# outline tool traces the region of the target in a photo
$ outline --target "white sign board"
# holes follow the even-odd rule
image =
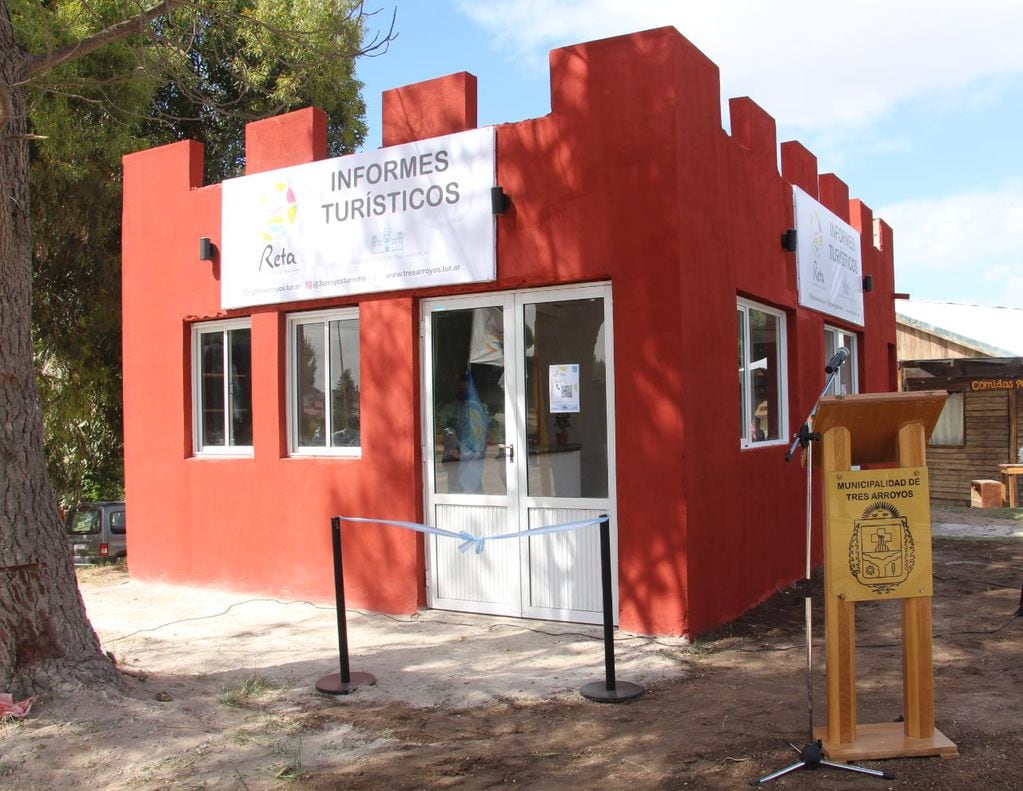
[[[491,190],[495,183],[495,135],[493,126],[432,139],[226,180],[222,187],[221,306],[225,309],[364,293],[488,281],[496,278],[495,222],[491,206]]]
[[[864,324],[862,277],[862,262],[859,232],[798,187],[793,187],[797,247],[796,256],[799,305],[860,325]]]

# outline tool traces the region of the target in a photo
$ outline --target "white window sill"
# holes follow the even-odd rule
[[[784,440],[763,440],[765,441],[753,442],[740,441],[740,450],[748,450],[764,448],[788,447],[789,442]]]
[[[289,458],[338,459],[360,459],[362,456],[361,448],[300,448],[291,450]]]
[[[211,460],[227,460],[252,459],[254,455],[252,448],[232,448],[230,449],[216,450],[204,449],[195,451],[192,458],[196,459]]]

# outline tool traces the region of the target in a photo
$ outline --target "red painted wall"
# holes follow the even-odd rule
[[[815,157],[798,143],[782,144],[779,175],[774,120],[748,98],[729,102],[731,136],[722,130],[718,68],[674,30],[667,28],[552,51],[550,115],[497,128],[498,181],[512,200],[512,209],[498,220],[498,281],[457,291],[512,289],[610,280],[614,311],[620,618],[623,628],[650,633],[695,634],[735,616],[803,573],[804,479],[798,463],[786,464],[779,445],[740,451],[736,427],[739,402],[735,373],[736,297],[746,296],[785,311],[788,319],[789,421],[795,431],[824,384],[823,316],[797,307],[794,255],[781,250],[780,234],[794,224],[790,184],[798,185],[863,232],[864,272],[873,276],[875,289],[865,296],[866,328],[859,331],[861,389],[891,390],[894,317],[891,229],[879,224],[880,248],[873,246],[873,215],[831,174],[818,176]],[[255,458],[215,460],[191,457],[189,327],[194,320],[221,317],[217,265],[195,260],[200,235],[220,243],[220,187],[200,185],[202,154],[198,144],[181,143],[125,157],[124,262],[124,365],[127,496],[132,513],[131,571],[137,576],[323,599],[332,597],[328,523],[331,514],[371,514],[404,521],[423,518],[419,420],[418,299],[437,290],[258,308],[225,315],[252,315]],[[284,324],[286,312],[342,304],[360,305],[363,423],[361,459],[288,459],[284,424]],[[408,530],[349,527],[345,533],[346,591],[351,605],[407,613],[424,603],[422,541]],[[385,146],[475,127],[476,78],[462,73],[384,93]],[[324,157],[325,119],[319,111],[305,110],[250,125],[246,137],[250,173]]]

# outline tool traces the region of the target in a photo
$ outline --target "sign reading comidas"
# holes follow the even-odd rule
[[[829,556],[827,561],[833,594],[848,601],[932,596],[930,515],[927,468],[900,468],[863,471],[828,472],[826,487],[828,506]]]
[[[799,188],[793,187],[794,207],[797,236],[797,265],[798,299],[800,305],[862,326],[864,322],[860,236],[856,230]]]
[[[488,281],[496,278],[495,225],[491,207],[491,190],[495,183],[495,134],[492,127],[226,180],[222,186],[221,303],[223,309],[364,293]]]
[[[1007,378],[995,379],[974,379],[969,381],[970,390],[975,392],[979,391],[998,390],[1010,390],[1014,389],[1023,390],[1023,377],[1016,377],[1011,379]]]

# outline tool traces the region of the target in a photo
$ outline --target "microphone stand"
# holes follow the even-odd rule
[[[807,740],[802,749],[790,744],[799,757],[798,761],[782,769],[750,782],[751,786],[758,786],[800,769],[817,769],[823,766],[864,774],[884,779],[895,779],[892,773],[826,760],[823,756],[822,742],[814,738],[812,655],[812,466],[813,453],[811,443],[821,439],[821,434],[813,432],[812,427],[822,398],[827,394],[846,356],[836,356],[824,367],[828,378],[806,420],[800,427],[785,457],[785,461],[789,462],[799,446],[805,450],[806,494],[805,576],[800,584],[804,597],[806,685],[808,725]]]

